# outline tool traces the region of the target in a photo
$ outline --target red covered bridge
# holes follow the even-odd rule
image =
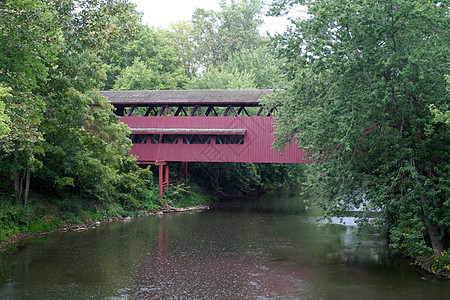
[[[160,165],[160,186],[169,184],[168,179],[168,162],[244,162],[267,163],[307,163],[303,158],[304,153],[299,150],[295,144],[287,146],[283,154],[271,148],[275,136],[272,136],[275,120],[271,112],[260,105],[260,100],[267,94],[273,94],[273,90],[151,90],[147,91],[103,91],[99,93],[106,96],[116,109],[115,113],[121,117],[121,121],[128,125],[132,132],[131,138],[133,143],[131,154],[137,156],[139,164],[153,164]],[[162,182],[162,166],[166,164],[166,181]]]

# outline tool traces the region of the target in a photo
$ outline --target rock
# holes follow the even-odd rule
[[[76,227],[69,230],[72,231],[76,231],[74,232],[84,231],[88,229],[87,227]]]

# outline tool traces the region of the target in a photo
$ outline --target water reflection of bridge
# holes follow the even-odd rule
[[[132,132],[131,138],[133,143],[131,154],[137,156],[139,164],[154,164],[159,165],[160,189],[161,196],[163,187],[169,185],[168,170],[168,162],[175,162],[184,163],[184,167],[179,167],[179,180],[183,169],[186,175],[187,167],[186,162],[244,162],[267,163],[307,163],[303,158],[304,152],[300,151],[294,144],[287,146],[283,154],[270,148],[274,140],[273,131],[273,126],[275,119],[272,114],[274,109],[269,110],[260,105],[260,101],[266,94],[272,94],[273,90],[162,90],[158,91],[103,91],[99,93],[105,96],[115,106],[117,115],[121,116],[121,121],[129,126]],[[166,177],[163,182],[163,173]]]

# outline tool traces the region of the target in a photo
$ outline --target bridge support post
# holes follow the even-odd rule
[[[165,162],[155,162],[155,165],[159,166],[159,190],[160,198],[163,199],[164,197],[164,186],[169,186],[169,171],[168,164]],[[164,182],[164,174],[165,172],[165,176],[166,180]],[[164,172],[164,165],[166,167]]]
[[[163,199],[164,197],[164,187],[166,187],[166,192],[167,192],[170,184],[176,184],[179,182],[183,182],[187,184],[188,169],[187,162],[183,162],[178,164],[178,172],[177,181],[171,182],[170,183],[169,172],[169,164],[166,162],[155,162],[155,165],[159,166],[159,190],[160,198]],[[184,171],[184,177],[182,174]]]
[[[162,200],[163,196],[163,165],[159,165],[159,189],[160,197]]]
[[[164,184],[166,187],[166,192],[168,191],[169,185],[170,184],[169,177],[169,164],[166,164],[165,169],[165,180]]]

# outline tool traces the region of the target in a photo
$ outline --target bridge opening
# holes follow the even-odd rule
[[[183,143],[184,144],[211,144],[211,136],[209,135],[192,134],[188,134],[186,135],[182,135]]]
[[[190,134],[181,135],[169,134],[163,135],[165,134],[132,134],[130,138],[133,144],[146,144],[149,140],[151,144],[180,144],[178,143],[187,144],[200,144],[198,145],[215,144],[222,145],[229,144],[231,145],[244,144],[244,135],[212,135]]]

